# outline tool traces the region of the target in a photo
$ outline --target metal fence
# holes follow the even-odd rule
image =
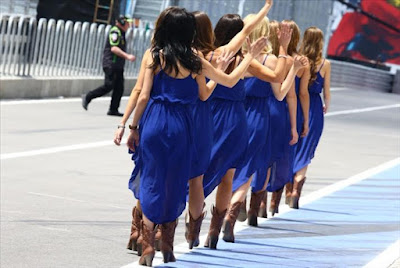
[[[41,19],[37,22],[35,18],[22,16],[10,16],[2,15],[0,19],[0,75],[31,76],[39,77],[46,76],[61,76],[65,77],[78,76],[103,76],[102,65],[102,56],[107,36],[111,26],[99,25],[95,24],[58,20],[60,21]],[[126,34],[127,52],[137,56],[137,60],[133,63],[127,61],[125,69],[125,76],[135,76],[139,70],[142,56],[151,39],[152,31],[143,29],[129,29]]]

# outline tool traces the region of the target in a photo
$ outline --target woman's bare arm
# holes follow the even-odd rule
[[[298,136],[296,120],[297,120],[297,97],[296,95],[294,83],[293,82],[291,86],[286,98],[286,101],[288,105],[289,116],[290,120],[291,132],[291,139],[289,143],[291,145],[295,145],[298,141]]]
[[[324,86],[323,90],[324,104],[324,113],[327,113],[328,109],[329,110],[331,98],[330,91],[330,85],[331,69],[331,65],[329,61],[327,60],[325,60],[326,69],[324,77]]]
[[[308,64],[304,69],[303,74],[301,77],[300,81],[299,98],[301,105],[304,120],[303,121],[303,127],[301,135],[301,137],[305,137],[308,133],[309,129],[309,108],[310,104],[308,87],[310,76],[310,67]]]

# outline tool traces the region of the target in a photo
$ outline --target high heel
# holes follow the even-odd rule
[[[127,249],[136,251],[137,249],[137,241],[140,235],[140,223],[141,225],[142,212],[135,206],[132,210],[132,214],[131,231],[129,240],[127,245]]]
[[[141,245],[141,246],[143,250],[142,254],[139,260],[139,264],[141,265],[148,266],[152,267],[152,262],[155,254],[154,243],[155,233],[155,229],[151,230],[145,225],[142,220],[142,235],[143,239]]]
[[[209,232],[204,246],[209,248],[212,249],[216,249],[216,247],[223,222],[224,217],[227,211],[227,209],[226,209],[220,213],[217,210],[213,205],[211,212],[212,212],[212,214],[211,223],[209,228]]]
[[[271,202],[269,210],[273,216],[278,213],[279,213],[279,205],[283,191],[283,186],[282,189],[279,190],[272,193]]]
[[[247,198],[245,198],[243,202],[241,204],[238,217],[237,218],[238,221],[243,222],[247,219],[246,201]]]
[[[161,243],[160,248],[163,255],[163,259],[164,263],[173,262],[177,261],[173,253],[173,247],[175,231],[177,224],[177,220],[171,222],[162,224],[161,227]]]
[[[307,177],[303,177],[305,178],[299,181],[300,182],[294,181],[293,185],[293,189],[291,198],[290,207],[294,209],[299,209],[299,201],[303,185],[304,185],[306,178]]]
[[[225,217],[225,221],[223,223],[223,234],[224,232],[223,239],[224,241],[234,243],[235,240],[234,235],[234,226],[236,222],[242,202],[240,202],[240,201],[230,205],[228,212]]]
[[[264,194],[260,204],[259,212],[258,213],[258,217],[264,218],[268,218],[267,213],[267,202],[268,192],[266,191],[264,191]]]
[[[265,194],[265,193],[263,190],[262,192],[254,193],[252,192],[251,196],[250,207],[248,213],[248,225],[256,227],[258,226],[258,222],[257,218],[260,207],[261,200],[262,200]]]

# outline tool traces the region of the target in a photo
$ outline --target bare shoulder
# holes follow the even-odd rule
[[[270,54],[269,53],[268,58],[266,62],[266,66],[270,68],[275,69],[276,65],[277,65],[278,59],[274,54]]]

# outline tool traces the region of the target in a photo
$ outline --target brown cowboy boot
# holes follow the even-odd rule
[[[155,236],[155,249],[156,251],[160,251],[161,241],[162,231],[160,225],[159,226],[158,224],[157,229]]]
[[[127,249],[137,251],[137,241],[139,237],[140,233],[140,225],[142,216],[142,212],[135,206],[132,211],[132,215],[131,232],[129,241],[127,245]]]
[[[142,254],[139,260],[139,264],[142,265],[151,267],[152,263],[155,253],[154,245],[155,229],[151,230],[145,225],[142,220],[142,237],[143,239],[141,245],[143,249],[143,250]]]
[[[235,238],[234,237],[234,226],[236,222],[242,202],[240,202],[240,201],[230,205],[228,212],[225,217],[225,220],[223,226],[223,231],[224,235],[223,236],[223,240],[226,242],[230,242],[234,243]]]
[[[285,185],[285,204],[289,205],[290,203],[290,201],[292,193],[293,187],[293,183],[290,183],[290,182]]]
[[[213,205],[212,210],[212,216],[208,235],[204,245],[205,247],[209,247],[211,249],[216,249],[217,241],[218,243],[218,238],[223,222],[224,217],[227,211],[227,209],[219,213],[215,207]]]
[[[305,176],[300,182],[294,181],[293,185],[293,189],[291,199],[291,201],[289,205],[291,208],[298,209],[299,207],[299,199],[301,194],[302,188],[305,182],[306,178]]]
[[[272,214],[273,217],[275,213],[279,213],[279,205],[283,191],[283,188],[279,190],[272,193],[271,202],[269,210]]]
[[[245,198],[243,202],[241,204],[238,217],[237,220],[241,222],[244,222],[247,218],[246,201],[247,198]]]
[[[161,227],[161,246],[160,244],[161,251],[163,255],[163,259],[164,263],[172,262],[176,261],[175,257],[173,253],[173,246],[175,231],[177,224],[177,220],[171,222],[162,224]]]
[[[254,193],[252,191],[251,196],[250,207],[248,213],[248,225],[257,227],[258,225],[257,218],[260,207],[261,200],[262,200],[265,194],[265,193],[263,190],[262,192]]]
[[[258,217],[264,218],[268,218],[267,213],[267,201],[268,193],[265,189],[263,197],[261,200],[260,207],[258,213]]]
[[[203,212],[198,218],[199,219],[194,220],[191,215],[189,211],[187,215],[189,217],[189,221],[186,225],[185,237],[186,239],[189,244],[189,249],[193,249],[191,248],[196,247],[199,245],[199,235],[201,227],[202,222],[207,212]]]

